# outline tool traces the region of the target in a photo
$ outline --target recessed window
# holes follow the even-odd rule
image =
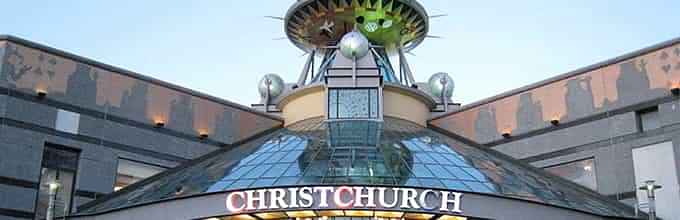
[[[371,89],[330,89],[328,96],[328,119],[375,119],[379,118],[379,104],[378,89],[373,88]]]
[[[76,134],[78,133],[79,125],[80,114],[60,109],[59,109],[57,113],[57,117],[55,125],[55,129],[61,131]]]
[[[594,159],[585,159],[587,160],[582,160],[559,165],[545,168],[545,170],[551,173],[569,180],[589,188],[593,190],[597,190],[597,186],[595,166]]]
[[[48,209],[51,209],[51,215],[55,218],[68,215],[70,212],[74,187],[75,178],[77,170],[78,160],[79,155],[78,151],[60,146],[50,145],[46,145],[43,155],[38,199],[35,211],[35,219],[45,219],[48,214]]]
[[[124,159],[119,159],[116,180],[114,187],[114,191],[117,191],[125,187],[141,180],[149,177],[166,170],[165,168],[158,166],[142,163]]]
[[[658,107],[654,107],[642,110],[636,112],[638,123],[638,127],[639,131],[647,131],[659,128],[661,127],[660,118]]]

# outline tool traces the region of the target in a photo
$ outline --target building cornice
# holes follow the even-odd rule
[[[6,41],[14,43],[34,49],[59,56],[102,69],[143,81],[171,89],[182,93],[186,93],[196,97],[205,99],[224,105],[248,112],[277,121],[283,122],[282,118],[277,116],[258,111],[243,105],[220,98],[170,83],[118,67],[107,64],[84,57],[58,49],[10,35],[0,35],[0,41]]]
[[[476,107],[490,103],[504,98],[515,95],[537,88],[548,85],[555,82],[583,74],[618,63],[656,51],[680,43],[680,37],[663,42],[635,51],[613,58],[591,65],[584,67],[562,74],[522,87],[515,89],[465,105],[457,110],[431,118],[430,121],[431,121],[447,117]]]

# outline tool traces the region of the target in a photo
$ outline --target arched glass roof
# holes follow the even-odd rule
[[[467,145],[430,129],[400,119],[386,118],[383,122],[354,120],[330,122],[317,118],[300,122],[266,136],[230,149],[226,149],[201,159],[181,168],[177,168],[128,187],[108,197],[82,207],[80,213],[94,213],[167,199],[228,190],[274,186],[352,184],[409,186],[445,189],[519,199],[573,209],[604,216],[633,217],[632,209],[589,190],[515,161],[494,151]]]

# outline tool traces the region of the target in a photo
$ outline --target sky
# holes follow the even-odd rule
[[[53,47],[245,105],[258,102],[257,81],[267,73],[278,73],[288,83],[296,80],[305,60],[302,52],[286,40],[273,40],[284,36],[283,22],[263,16],[283,16],[295,0],[265,0],[261,1],[209,0],[196,1],[176,0],[127,0],[105,1],[75,0],[51,1],[24,0],[3,2],[0,17],[0,34],[9,34]],[[407,57],[417,81],[426,81],[433,73],[446,72],[453,77],[456,84],[453,101],[465,104],[473,102],[665,41],[680,37],[680,0],[635,0],[601,1],[584,0],[552,1],[539,0],[493,1],[419,0],[431,15],[444,14],[449,16],[431,19],[430,35],[441,36],[441,39],[427,39]]]

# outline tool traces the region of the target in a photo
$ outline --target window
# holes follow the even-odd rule
[[[77,169],[79,153],[77,150],[71,149],[65,147],[48,144],[45,148],[43,155],[39,191],[36,208],[35,219],[46,219],[48,215],[55,217],[65,216],[69,214],[71,206],[75,179]]]
[[[78,133],[79,125],[80,114],[64,110],[59,109],[57,113],[57,117],[55,125],[55,129],[61,131],[76,134]]]
[[[636,112],[638,123],[638,127],[639,131],[647,131],[662,127],[659,118],[659,114],[658,107],[656,106],[654,107],[642,110]]]
[[[165,170],[165,168],[148,164],[133,161],[125,159],[119,159],[116,180],[114,187],[114,191],[117,191],[125,187],[141,180],[149,177],[161,172]]]
[[[593,190],[597,190],[596,172],[595,169],[594,159],[590,159],[582,160],[545,168],[545,170],[551,173],[569,180],[589,188]]]
[[[379,118],[379,110],[378,89],[373,88],[371,89],[330,89],[328,96],[328,119],[375,119]]]

